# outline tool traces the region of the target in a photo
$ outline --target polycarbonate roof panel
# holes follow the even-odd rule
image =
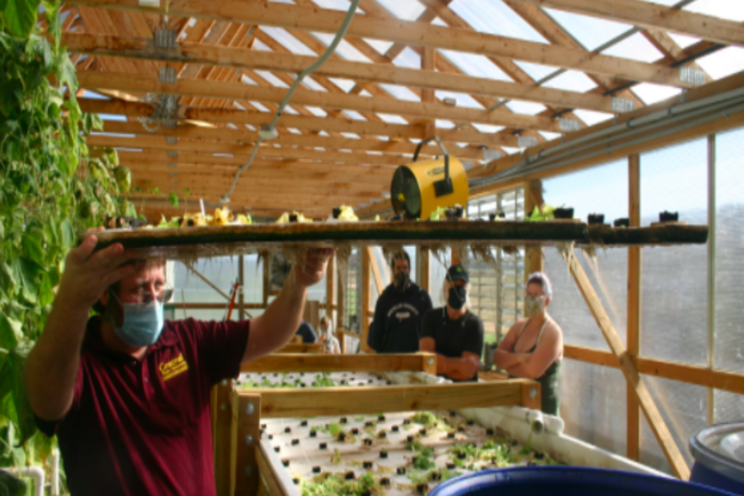
[[[544,105],[531,102],[520,101],[516,100],[512,100],[505,105],[515,113],[531,115],[535,115],[546,110],[546,108]]]
[[[419,55],[410,48],[406,47],[393,61],[396,66],[400,67],[416,69],[421,69],[421,59]]]
[[[513,62],[520,67],[524,71],[533,79],[537,81],[542,79],[547,76],[555,72],[558,68],[549,66],[516,60]]]
[[[366,43],[374,48],[379,53],[384,55],[390,48],[395,43],[388,41],[379,40],[371,39],[363,39]]]
[[[651,63],[665,56],[640,33],[636,33],[603,51],[601,54],[615,56],[642,62]]]
[[[622,23],[551,9],[544,9],[559,25],[588,50],[593,50],[630,29],[633,27]]]
[[[650,105],[667,99],[675,96],[681,93],[681,89],[673,87],[649,83],[641,83],[631,88],[632,92],[647,105]]]
[[[326,117],[327,113],[322,109],[317,107],[308,106],[304,107],[308,110],[313,114],[318,117]]]
[[[352,61],[370,63],[370,60],[358,50],[345,40],[341,40],[334,53],[344,59]],[[330,45],[335,36],[334,34],[313,32],[312,35],[321,41],[326,47]]]
[[[364,121],[366,120],[364,116],[362,116],[359,112],[351,110],[343,110],[344,114],[349,118],[355,120]]]
[[[253,50],[260,51],[264,51],[268,52],[272,51],[271,49],[260,40],[258,39],[254,39]]]
[[[285,83],[271,72],[260,70],[256,70],[255,72],[274,86],[278,87],[287,88],[290,86]]]
[[[472,123],[473,127],[474,127],[479,131],[485,133],[496,133],[506,128],[504,126],[500,126],[490,125],[486,124]]]
[[[668,32],[667,34],[683,49],[693,45],[701,40],[700,38]]]
[[[576,109],[572,112],[589,126],[612,119],[615,115],[607,113],[586,110]]]
[[[471,76],[480,77],[505,81],[513,81],[510,77],[492,62],[484,56],[447,50],[441,50],[438,52],[447,59],[464,73]]]
[[[261,26],[262,31],[266,33],[292,53],[298,55],[317,56],[317,54],[282,28],[277,28],[265,26]]]
[[[478,109],[484,109],[484,107],[472,97],[468,94],[447,91],[437,90],[435,92],[435,96],[437,99],[452,98],[456,99],[456,106],[461,107],[473,108]]]
[[[569,70],[543,84],[542,86],[565,90],[580,92],[586,92],[597,87],[596,83],[584,73],[576,71]]]
[[[538,135],[539,133],[545,140],[550,141],[551,141],[562,136],[563,135],[559,133],[555,133],[544,131],[538,131]]]
[[[744,71],[744,48],[731,46],[720,50],[711,54],[700,58],[696,61],[700,67],[708,73],[712,78],[717,79],[729,76],[738,72]]]
[[[424,12],[426,8],[418,2],[410,0],[377,0],[377,2],[399,19],[414,21]]]
[[[352,80],[340,78],[329,78],[330,81],[340,88],[346,92],[348,92],[357,84]]]
[[[476,30],[480,32],[543,43],[548,43],[541,35],[517,14],[500,0],[456,0],[450,4],[450,8]]]
[[[386,90],[389,94],[395,98],[402,100],[420,102],[420,97],[411,91],[408,87],[388,84],[379,84],[379,86]]]
[[[455,127],[455,125],[452,121],[446,120],[441,120],[437,119],[436,121],[435,119],[435,127],[438,128],[451,129]]]
[[[309,76],[308,76],[303,79],[302,84],[310,89],[314,91],[319,91],[326,92],[327,90],[319,83],[316,80]]]
[[[407,121],[400,116],[396,115],[385,114],[377,113],[378,116],[385,122],[395,124],[407,124]]]

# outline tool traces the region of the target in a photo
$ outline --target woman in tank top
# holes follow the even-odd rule
[[[541,385],[541,411],[551,415],[558,415],[560,402],[558,381],[563,357],[563,333],[558,325],[546,312],[552,296],[552,288],[548,277],[543,273],[533,273],[528,279],[525,298],[525,312],[528,318],[520,320],[513,325],[494,353],[494,362],[499,368],[507,371],[510,377],[536,379]]]

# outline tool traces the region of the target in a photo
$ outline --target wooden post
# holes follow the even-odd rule
[[[214,463],[216,490],[218,496],[225,496],[232,495],[234,491],[234,467],[232,453],[236,439],[233,433],[237,408],[233,394],[233,380],[223,380],[212,388],[212,407],[211,411],[213,424]]]
[[[335,284],[334,286],[335,271],[335,255],[329,259],[326,274],[326,315],[332,326],[333,318],[334,292]]]
[[[524,201],[525,215],[530,216],[536,205],[541,211],[545,203],[542,196],[542,180],[535,179],[524,183]],[[525,269],[524,273],[525,279],[531,274],[535,272],[544,272],[544,261],[542,247],[535,247],[525,246]]]
[[[260,438],[261,398],[261,394],[247,394],[241,392],[238,397],[236,447],[236,495],[254,495],[257,489],[259,477],[256,460],[256,451]]]
[[[271,255],[267,255],[267,256],[263,258],[264,265],[263,276],[263,292],[262,296],[263,308],[267,308],[268,304],[268,300],[270,291],[270,275],[271,259]]]
[[[435,71],[436,59],[436,50],[431,47],[424,47],[421,59],[421,70]],[[435,102],[435,90],[431,89],[421,89],[421,103],[431,103]],[[425,127],[424,137],[425,139],[436,135],[435,120],[424,121]]]
[[[438,374],[436,372],[437,368],[437,359],[435,353],[421,353],[422,359],[422,371],[428,374],[435,376]]]
[[[238,271],[239,297],[238,301],[239,309],[239,320],[245,320],[246,315],[245,308],[244,286],[245,282],[245,278],[244,261],[245,255],[240,255],[238,261]]]
[[[430,282],[429,278],[430,274],[430,250],[426,247],[420,247],[418,255],[419,267],[419,279],[418,283],[421,288],[428,293],[430,293]]]
[[[621,340],[592,285],[575,255],[565,261],[574,279],[602,332],[611,350],[619,360],[621,368],[627,380],[632,386],[640,405],[676,476],[683,480],[689,480],[690,470],[663,419],[644,382]]]
[[[640,353],[641,307],[641,248],[637,246],[628,247],[628,276],[627,299],[627,337],[628,353],[631,359],[636,358]],[[633,460],[639,460],[640,448],[640,408],[633,385],[628,381],[627,386],[627,457]],[[629,170],[628,174],[629,182],[629,218],[631,227],[640,227],[640,160],[638,154],[629,156]]]
[[[337,321],[336,330],[339,331],[344,328],[344,304],[345,290],[346,288],[344,283],[345,279],[343,276],[340,264],[337,264],[337,280],[338,284],[337,293]],[[341,353],[346,353],[346,338],[338,332],[339,338]]]
[[[372,274],[374,278],[377,292],[378,296],[381,295],[386,286],[382,279],[381,274],[374,251],[374,246],[369,246],[364,249],[369,250],[369,258],[370,256]]]
[[[369,319],[368,315],[370,307],[371,273],[371,255],[369,247],[365,247],[362,251],[362,286],[360,289],[362,301],[362,308],[360,318],[362,332],[360,339],[360,350],[369,351],[367,344],[367,339],[369,332]]]

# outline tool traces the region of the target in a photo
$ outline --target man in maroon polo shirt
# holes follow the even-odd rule
[[[274,351],[291,339],[299,325],[308,287],[322,280],[331,250],[310,251],[301,267],[296,265],[281,292],[261,316],[242,322],[163,321],[162,303],[166,296],[163,261],[136,260],[118,244],[94,253],[96,238],[92,236],[67,256],[65,271],[47,325],[25,365],[25,383],[40,428],[48,435],[57,435],[72,496],[215,495],[209,407],[209,388],[223,379],[237,376],[241,364]],[[88,319],[89,309],[97,302],[105,309],[102,316]]]

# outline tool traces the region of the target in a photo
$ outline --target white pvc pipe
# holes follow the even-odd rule
[[[11,469],[7,471],[16,477],[32,478],[34,482],[34,496],[44,496],[45,472],[40,466],[32,466],[26,467]]]
[[[51,457],[52,470],[51,483],[51,496],[59,496],[60,492],[60,474],[59,470],[60,454],[58,450],[53,450]]]

